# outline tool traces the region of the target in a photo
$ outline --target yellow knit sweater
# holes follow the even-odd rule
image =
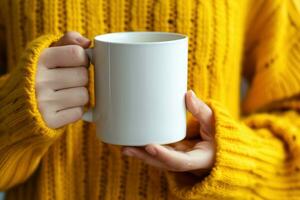
[[[130,200],[141,199],[170,199],[300,199],[300,115],[296,112],[300,110],[300,14],[297,0],[266,0],[262,1],[248,0],[0,0],[0,58],[7,58],[5,66],[7,74],[0,77],[0,190],[7,190],[7,199],[33,200],[64,199],[88,200],[101,199],[105,200],[124,199]],[[94,125],[81,121],[56,130],[47,127],[38,111],[34,85],[37,62],[41,52],[67,30],[75,30],[92,39],[97,34],[120,31],[141,31],[148,30],[177,32],[189,35],[189,69],[188,84],[201,98],[208,102],[214,112],[216,132],[216,156],[215,165],[207,177],[201,178],[188,172],[178,173],[163,171],[147,165],[136,159],[122,156],[119,147],[101,143],[96,137]],[[242,73],[252,82],[241,107],[240,98],[240,84]],[[188,133],[198,132],[199,124],[188,114]],[[92,98],[89,105],[93,106],[93,74],[91,69],[90,91]]]

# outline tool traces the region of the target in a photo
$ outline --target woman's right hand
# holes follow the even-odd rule
[[[88,80],[88,74],[87,67],[89,63],[88,58],[83,48],[89,48],[91,41],[82,36],[77,32],[68,32],[57,42],[50,47],[44,50],[39,58],[35,84],[36,94],[38,104],[38,108],[46,124],[51,128],[57,128],[81,119],[83,112],[83,106],[88,102],[89,98],[88,91],[86,87]]]

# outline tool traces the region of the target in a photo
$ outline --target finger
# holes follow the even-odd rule
[[[45,75],[46,81],[44,81],[48,86],[54,90],[66,89],[67,88],[78,87],[87,85],[88,81],[88,73],[87,68],[83,67],[74,67],[72,68],[59,68],[49,69],[47,70]]]
[[[196,168],[192,170],[203,169],[211,169],[214,163],[215,149],[214,143],[213,143],[209,141],[200,141],[202,142],[198,142],[194,147],[193,150],[186,152],[186,154],[190,156],[191,160],[197,168]]]
[[[143,161],[149,165],[159,168],[163,169],[167,169],[165,165],[156,159],[154,158],[145,151],[145,150],[137,148],[131,147],[126,147],[124,148],[123,149],[123,154],[127,156],[135,157]]]
[[[53,128],[59,128],[67,124],[72,123],[80,119],[82,119],[81,118],[83,114],[83,108],[81,107],[73,107],[75,108],[70,108],[65,110],[61,110],[61,111],[49,114],[44,116],[46,119],[48,127]]]
[[[185,166],[189,163],[185,162],[187,160],[186,155],[185,155],[181,152],[173,150],[168,149],[162,145],[150,144],[151,145],[147,145],[145,149],[147,152],[158,160],[166,165],[168,169],[175,171],[183,171],[189,169],[189,166]]]
[[[187,92],[186,96],[186,100],[187,108],[192,114],[199,122],[203,131],[207,133],[207,137],[208,136],[212,137],[211,133],[213,132],[212,127],[213,121],[213,113],[209,106],[207,105],[202,101],[196,97],[195,93],[191,90]]]
[[[208,148],[207,143],[203,144],[200,142],[196,149],[193,150],[186,153],[184,152],[169,150],[163,146],[154,144],[148,145],[147,144],[146,151],[162,163],[166,164],[167,167],[172,170],[177,171],[187,171],[205,168],[212,165],[213,155],[213,147],[209,148],[211,149],[205,149]]]
[[[86,48],[90,46],[91,42],[88,38],[83,37],[80,33],[74,31],[70,31],[70,32],[65,33],[63,37],[59,40],[51,45],[52,47],[55,46],[75,45],[78,45],[84,48]]]
[[[53,99],[55,100],[50,100],[47,102],[49,106],[50,106],[56,111],[58,111],[74,107],[78,107],[83,106],[88,102],[89,98],[87,88],[83,87],[76,87],[78,88],[73,88],[65,89],[57,91],[53,94]]]
[[[47,68],[64,67],[68,67],[87,66],[89,62],[89,61],[84,49],[81,47],[77,45],[69,45],[65,46],[53,47],[45,49],[41,55],[39,64],[45,65]]]
[[[89,99],[89,96],[88,91],[86,87],[75,87],[77,88],[72,88],[60,90],[54,93],[55,97],[56,100],[59,101],[55,109],[57,110],[61,110],[74,107],[83,106],[88,103]]]

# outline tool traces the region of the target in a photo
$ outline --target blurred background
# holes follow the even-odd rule
[[[4,193],[0,192],[0,200],[4,200]]]

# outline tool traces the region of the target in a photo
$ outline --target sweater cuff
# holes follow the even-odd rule
[[[296,152],[295,149],[298,145],[292,140],[293,136],[298,130],[286,120],[269,114],[255,116],[250,119],[246,120],[248,124],[236,122],[221,105],[214,101],[209,101],[208,104],[213,110],[215,119],[215,126],[216,156],[215,163],[209,175],[203,179],[190,173],[166,172],[170,193],[178,199],[206,199],[210,198],[223,199],[256,199],[266,195],[271,188],[280,188],[282,193],[285,187],[292,187],[290,184],[282,185],[282,181],[290,179],[286,175],[284,165],[287,155],[285,147],[287,146],[291,148],[290,150]],[[284,127],[292,127],[288,129],[284,129]]]
[[[63,129],[50,129],[45,123],[38,109],[35,91],[35,79],[38,60],[43,50],[59,39],[62,35],[47,34],[49,35],[44,35],[34,40],[27,46],[22,55],[15,70],[11,72],[9,77],[2,87],[0,93],[0,128],[2,135],[7,133],[12,142],[34,136],[41,136],[51,138],[57,137],[62,130]]]

